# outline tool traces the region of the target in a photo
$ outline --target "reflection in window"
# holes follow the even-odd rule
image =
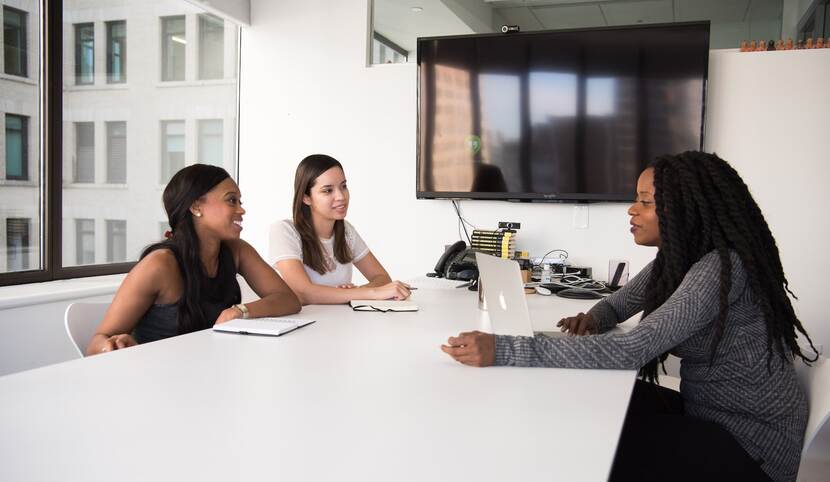
[[[587,78],[587,115],[592,116],[611,116],[616,115],[617,91],[616,79],[612,78],[595,78]]]
[[[126,220],[106,220],[107,246],[107,254],[106,261],[111,263],[114,262],[123,262],[127,260],[126,251]]]
[[[199,120],[198,126],[199,132],[199,155],[198,162],[211,165],[222,166],[223,160],[223,121],[219,119],[217,120]]]
[[[76,84],[81,85],[94,84],[94,25],[91,23],[75,24],[75,70]]]
[[[95,178],[94,139],[94,122],[75,122],[75,151],[74,176],[73,181],[76,183],[94,183]]]
[[[107,40],[107,83],[122,83],[126,81],[126,22],[122,20],[106,22]]]
[[[95,223],[94,219],[75,219],[76,243],[76,265],[94,264],[95,260]]]
[[[162,26],[162,80],[167,81],[180,81],[185,80],[186,37],[185,16],[174,16],[161,18]]]
[[[4,5],[3,10],[3,21],[4,35],[3,39],[4,55],[4,72],[7,74],[27,77],[27,25],[28,17],[27,13]]]
[[[5,153],[6,169],[5,178],[11,180],[28,180],[28,117],[10,114],[5,114]]]
[[[28,270],[30,266],[29,258],[30,254],[30,245],[29,241],[30,219],[26,218],[6,218],[6,235],[7,271],[19,271]]]
[[[185,155],[185,125],[184,121],[179,120],[175,121],[162,121],[161,127],[162,131],[162,176],[161,183],[166,184],[176,172],[184,167]]]
[[[199,15],[199,79],[218,79],[223,77],[224,55],[224,24],[223,20],[208,14]]]
[[[531,124],[548,124],[553,118],[568,117],[575,117],[577,109],[577,75],[570,73],[544,72],[531,72],[529,79]]]
[[[126,122],[122,121],[106,122],[107,140],[107,183],[122,184],[126,183],[126,147],[127,143],[126,134]]]

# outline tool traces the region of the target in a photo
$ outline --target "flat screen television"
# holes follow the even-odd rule
[[[694,22],[643,26],[420,38],[417,47],[418,82],[417,198],[498,199],[525,201],[632,201],[637,177],[644,167],[659,155],[702,149],[709,45],[709,22]]]

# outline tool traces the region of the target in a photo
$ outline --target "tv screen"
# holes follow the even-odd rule
[[[559,31],[424,38],[418,39],[418,128],[417,197],[570,201],[631,201],[639,173],[654,157],[702,148],[705,92],[708,62],[709,22]]]

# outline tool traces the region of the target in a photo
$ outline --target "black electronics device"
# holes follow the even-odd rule
[[[433,277],[439,277],[454,280],[472,281],[478,278],[478,272],[475,257],[475,253],[472,249],[468,249],[465,241],[458,241],[448,247],[439,259],[434,269],[434,274],[430,273]]]
[[[632,201],[639,173],[658,155],[702,148],[709,47],[709,22],[663,24],[548,31],[418,38],[417,198],[497,199],[521,201]]]

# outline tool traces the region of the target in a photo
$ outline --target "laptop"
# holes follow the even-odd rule
[[[525,336],[532,337],[534,334],[521,275],[518,263],[513,260],[499,258],[477,252],[476,259],[481,282],[478,289],[482,288],[494,334],[502,335]],[[542,332],[549,336],[563,336],[561,332]]]

